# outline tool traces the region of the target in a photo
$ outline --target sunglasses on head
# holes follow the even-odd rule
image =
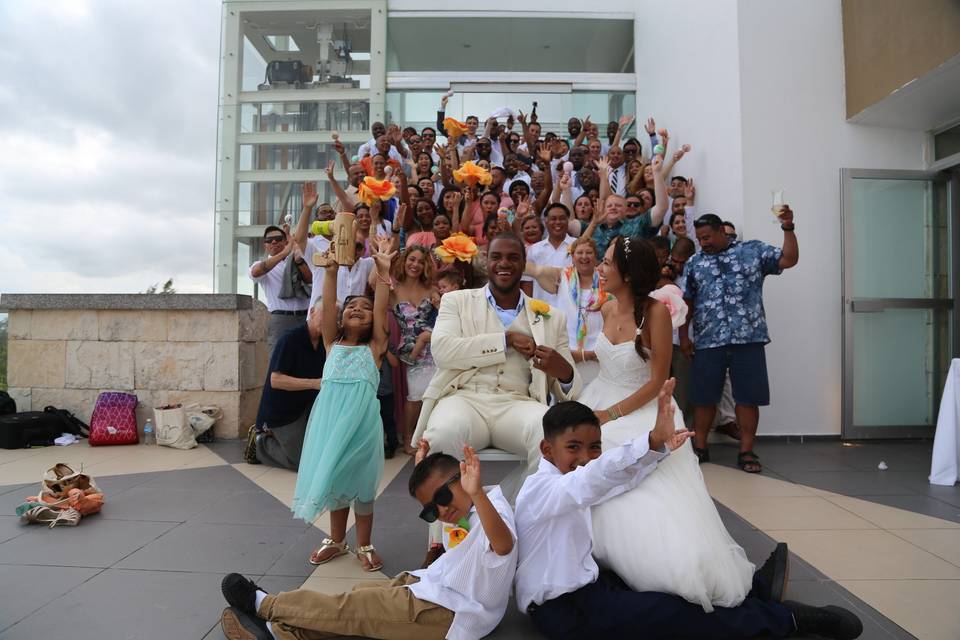
[[[267,244],[276,243],[284,241],[284,236],[269,236],[264,238],[264,243]]]
[[[462,475],[458,472],[440,486],[434,493],[433,500],[425,505],[419,515],[421,519],[429,523],[435,522],[439,516],[439,507],[443,506],[447,506],[453,501],[453,494],[449,486],[454,482],[459,480]]]

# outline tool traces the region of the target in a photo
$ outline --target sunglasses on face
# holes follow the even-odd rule
[[[429,523],[435,522],[439,516],[439,507],[447,506],[453,501],[453,494],[449,486],[454,482],[459,480],[462,475],[458,472],[440,486],[434,493],[433,500],[425,505],[419,515],[421,519]]]
[[[282,236],[270,236],[264,238],[264,244],[269,244],[283,242],[285,238]]]
[[[626,205],[632,208],[638,208],[643,205],[642,204],[641,202],[637,201],[628,201]]]
[[[739,236],[735,233],[731,233],[733,234],[728,233],[726,236],[729,240],[737,240],[735,239]]]

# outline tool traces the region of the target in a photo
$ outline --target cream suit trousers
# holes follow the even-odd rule
[[[442,451],[461,459],[463,446],[467,444],[478,450],[492,446],[522,457],[526,459],[526,472],[531,473],[537,469],[540,457],[540,443],[542,439],[542,418],[548,407],[526,396],[502,391],[484,392],[462,388],[455,393],[439,400],[431,413],[423,436],[430,444],[430,452]]]

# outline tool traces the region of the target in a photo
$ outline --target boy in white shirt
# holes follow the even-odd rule
[[[611,571],[600,571],[592,556],[591,507],[635,487],[656,468],[658,462],[689,439],[690,431],[674,431],[672,396],[674,381],[669,379],[659,393],[657,422],[649,434],[601,454],[601,428],[593,411],[578,402],[562,402],[550,408],[543,417],[542,459],[538,471],[526,479],[516,500],[516,519],[520,557],[516,579],[517,604],[521,611],[529,614],[539,632],[551,639],[643,637],[648,638],[748,638],[760,636],[786,637],[795,633],[814,633],[833,638],[857,638],[863,629],[855,615],[838,607],[812,607],[792,602],[781,603],[787,578],[787,551],[782,544],[754,577],[754,589],[738,608],[716,608],[710,613],[674,594],[633,591]],[[637,544],[648,544],[652,541],[637,540]]]
[[[517,562],[516,535],[512,510],[499,488],[481,486],[479,461],[472,447],[464,446],[464,463],[444,453],[430,454],[417,463],[409,482],[410,493],[424,506],[419,516],[430,523],[439,520],[459,526],[458,542],[426,569],[403,573],[392,579],[359,586],[349,593],[330,595],[304,590],[268,595],[251,581],[238,574],[230,574],[223,579],[222,591],[229,604],[220,621],[225,636],[231,640],[304,640],[337,636],[356,636],[394,640],[476,640],[492,632],[505,614]]]

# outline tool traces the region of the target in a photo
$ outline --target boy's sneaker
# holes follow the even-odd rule
[[[221,629],[225,637],[229,640],[274,640],[266,626],[266,622],[258,618],[249,616],[236,608],[228,607],[223,612],[221,618]]]
[[[253,617],[257,617],[256,598],[256,592],[262,589],[254,582],[237,573],[231,573],[224,577],[221,584],[221,591],[226,601],[233,607]]]
[[[243,452],[243,461],[249,464],[259,464],[261,463],[257,457],[256,452],[256,441],[258,433],[255,424],[248,431],[246,442]]]
[[[798,634],[813,634],[837,640],[852,640],[862,635],[863,625],[859,618],[850,611],[836,606],[815,607],[792,601],[786,601],[782,604],[792,613],[796,625]]]
[[[777,544],[774,550],[762,566],[758,569],[756,573],[766,591],[756,594],[763,600],[779,603],[782,603],[785,597],[789,575],[789,553],[787,544],[782,542]]]

